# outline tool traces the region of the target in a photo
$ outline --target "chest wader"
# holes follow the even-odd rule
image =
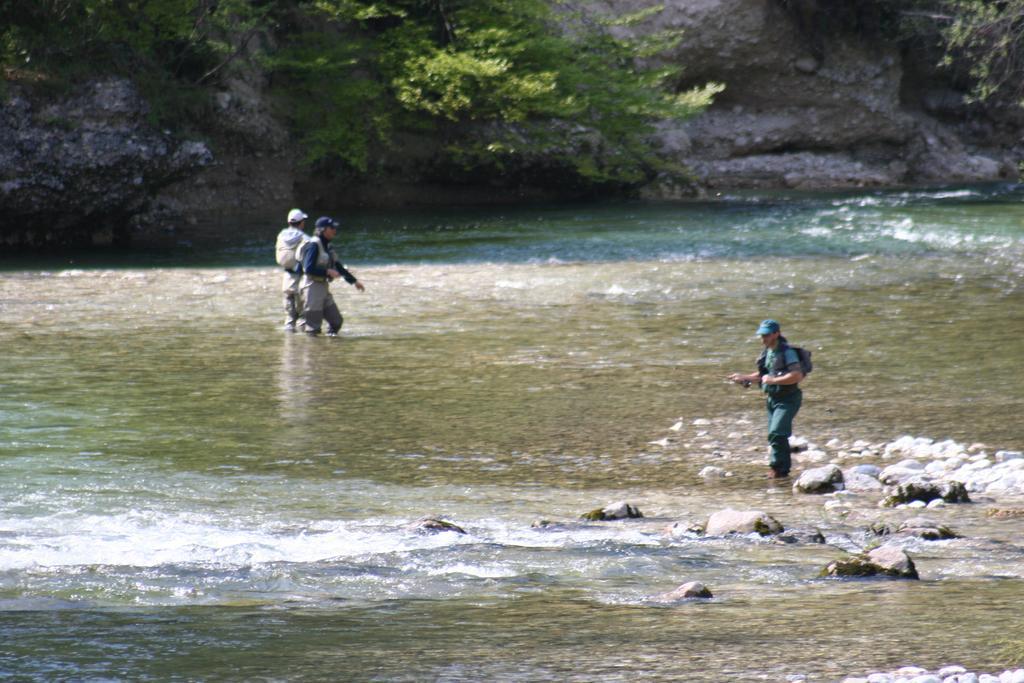
[[[330,292],[327,277],[315,277],[307,273],[303,276],[301,294],[304,302],[303,313],[304,322],[303,329],[307,334],[316,335],[321,332],[322,323],[325,319],[328,324],[328,334],[334,335],[340,331],[343,323],[343,318]],[[322,244],[319,239],[315,238],[308,243],[318,249],[317,266],[326,270],[333,266],[334,260],[333,256]]]
[[[301,312],[304,308],[300,287],[302,277],[301,272],[286,269],[283,274],[282,283],[282,287],[284,306],[286,314],[286,320],[285,325],[286,329],[294,330],[299,321]]]
[[[768,422],[768,440],[770,447],[769,467],[781,476],[789,475],[791,467],[791,449],[788,438],[792,435],[793,421],[802,404],[802,392],[797,385],[765,385]],[[790,364],[785,358],[789,349],[788,345],[784,345],[772,354],[770,371],[767,351],[762,354],[757,363],[760,373],[779,377],[787,372]]]
[[[796,388],[782,395],[769,395],[766,400],[766,405],[768,417],[768,439],[771,450],[769,462],[769,466],[780,475],[787,475],[791,468],[791,450],[788,438],[792,435],[792,427],[793,421],[800,408],[802,401],[802,391]]]

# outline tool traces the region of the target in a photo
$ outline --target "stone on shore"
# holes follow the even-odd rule
[[[932,482],[936,483],[957,481],[963,484],[968,492],[1000,496],[1024,495],[1024,452],[1001,450],[990,456],[983,444],[974,444],[967,446],[951,441],[936,442],[927,439],[904,436],[884,446],[882,458],[889,459],[904,455],[910,457],[888,467],[879,475],[883,482],[889,485]]]
[[[889,673],[879,672],[864,676],[842,678],[842,683],[1024,683],[1024,669],[1007,670],[998,675],[971,672],[959,665],[945,666],[934,673],[919,667],[908,666]]]
[[[844,477],[841,469],[835,463],[815,468],[804,471],[793,485],[793,491],[801,493],[814,494],[830,493],[843,488]]]
[[[601,508],[582,514],[580,518],[590,521],[606,521],[626,519],[642,518],[643,516],[639,508],[624,501],[618,501]]]
[[[745,534],[756,533],[762,536],[768,536],[782,532],[785,528],[778,521],[763,511],[753,510],[740,510],[726,509],[714,513],[710,516],[704,528],[705,534],[709,536],[722,536],[730,534]]]

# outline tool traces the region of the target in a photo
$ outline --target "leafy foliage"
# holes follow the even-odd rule
[[[205,96],[237,59],[260,59],[273,76],[273,87],[311,162],[367,174],[398,131],[442,130],[453,167],[495,167],[541,155],[593,182],[635,182],[657,171],[657,162],[643,141],[655,120],[688,117],[709,104],[719,85],[677,94],[671,90],[678,69],[642,66],[681,38],[672,32],[634,40],[618,37],[613,28],[640,21],[658,11],[657,7],[614,20],[570,8],[557,0],[33,0],[0,0],[0,54],[7,73],[30,71],[70,81],[82,73],[111,71],[132,75],[167,123],[203,119]],[[260,52],[248,47],[253,36],[268,36]]]
[[[988,0],[949,0],[942,4],[946,14],[935,17],[941,23],[946,52],[942,63],[948,67],[961,60],[966,61],[974,81],[973,98],[981,100],[997,97],[1003,97],[1015,100],[1020,106],[1024,106],[1024,79],[1020,78],[1024,70],[1024,0],[1002,0],[995,2]]]

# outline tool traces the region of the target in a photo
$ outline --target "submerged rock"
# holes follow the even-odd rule
[[[582,514],[580,518],[590,521],[605,521],[625,519],[642,518],[643,516],[639,508],[623,501],[618,501],[601,508]]]
[[[987,516],[999,519],[1005,519],[1024,518],[1024,508],[993,508],[986,511],[986,516]]]
[[[804,529],[788,529],[778,535],[774,536],[773,541],[777,543],[792,544],[826,544],[826,539],[820,530],[813,528],[806,528]]]
[[[794,492],[813,494],[822,493],[829,493],[843,488],[844,477],[842,470],[836,465],[831,464],[804,471],[793,485]]]
[[[467,532],[456,524],[438,518],[430,517],[424,517],[406,526],[406,529],[420,533],[429,533],[452,532],[459,534],[466,534]]]
[[[719,536],[731,534],[745,534],[756,533],[762,536],[768,536],[780,533],[784,530],[783,525],[765,512],[757,510],[740,510],[726,509],[714,513],[710,516],[704,528],[704,534],[711,536]]]
[[[673,602],[691,599],[708,599],[713,598],[712,592],[703,584],[699,582],[693,581],[681,585],[675,589],[666,593],[657,596],[654,600],[660,602]]]
[[[855,577],[884,576],[909,579],[920,579],[915,566],[907,553],[898,547],[890,545],[883,545],[865,554],[853,555],[830,563],[821,571],[821,576],[841,578],[848,577]]]
[[[700,536],[704,534],[704,525],[682,521],[677,521],[665,528],[664,533],[668,538],[677,538],[689,536]]]
[[[706,466],[697,475],[706,480],[710,480],[724,478],[730,475],[724,468],[713,466]]]

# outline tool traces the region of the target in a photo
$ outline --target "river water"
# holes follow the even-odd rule
[[[1023,502],[986,498],[933,512],[964,538],[911,544],[921,581],[838,581],[817,578],[823,565],[866,543],[865,526],[903,513],[877,508],[878,495],[851,496],[843,514],[767,480],[763,404],[756,392],[725,383],[728,372],[750,369],[760,347],[753,331],[763,317],[779,318],[786,336],[815,353],[795,433],[817,444],[885,443],[904,435],[1024,450],[1024,187],[1000,186],[905,192],[725,196],[703,203],[563,206],[528,209],[344,215],[339,248],[368,291],[333,287],[347,321],[340,339],[285,334],[270,246],[277,226],[238,226],[245,239],[227,249],[194,248],[163,256],[61,255],[45,261],[1,260],[0,339],[4,353],[0,400],[0,677],[12,680],[318,680],[437,681],[830,680],[906,665],[1005,669],[1007,637],[1024,633],[1024,535],[1019,522],[985,516],[987,508]],[[725,507],[766,510],[788,527],[821,529],[830,544],[781,544],[755,538],[668,537],[666,526],[699,522]],[[580,514],[621,499],[641,508],[643,519],[581,523]],[[665,604],[651,599],[691,579],[707,584],[714,600]],[[468,532],[416,533],[406,527],[423,515],[444,518]],[[709,481],[697,475],[708,464],[733,474]]]

